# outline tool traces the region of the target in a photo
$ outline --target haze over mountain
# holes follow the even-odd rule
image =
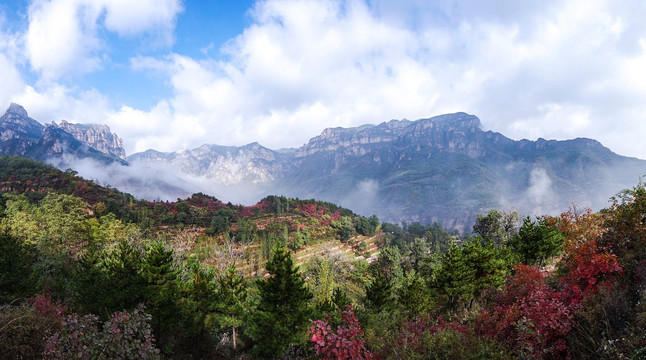
[[[480,120],[475,116],[462,113],[448,114],[415,121],[397,120],[352,128],[329,128],[298,149],[271,150],[255,142],[241,147],[205,145],[188,150],[166,153],[150,150],[128,156],[126,164],[121,140],[105,126],[62,123],[43,126],[29,117],[22,107],[12,104],[0,120],[0,153],[24,156],[47,161],[59,167],[72,167],[82,175],[149,199],[172,199],[200,191],[213,195],[224,201],[252,203],[269,194],[318,199],[337,203],[364,215],[376,214],[384,221],[439,222],[447,228],[468,231],[477,214],[492,208],[515,209],[524,214],[560,213],[573,205],[598,209],[605,207],[610,196],[637,183],[646,170],[646,161],[617,155],[594,140],[581,138],[564,141],[539,139],[514,141],[499,133],[481,130]]]

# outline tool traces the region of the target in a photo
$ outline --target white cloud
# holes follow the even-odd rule
[[[0,97],[26,89],[11,98],[25,100],[31,114],[51,109],[71,121],[105,121],[124,138],[129,153],[150,147],[166,151],[195,147],[205,143],[239,145],[255,141],[270,147],[299,146],[326,127],[352,126],[398,118],[414,119],[463,110],[481,117],[484,127],[515,138],[550,138],[593,137],[619,153],[646,158],[646,145],[639,136],[646,133],[646,85],[646,25],[640,15],[645,8],[641,1],[631,0],[620,3],[608,0],[530,1],[424,1],[420,0],[324,1],[270,0],[258,2],[250,12],[251,25],[222,48],[218,58],[208,58],[215,50],[204,51],[205,60],[173,53],[161,58],[132,55],[131,70],[152,72],[164,77],[174,94],[150,109],[137,109],[113,104],[95,91],[56,84],[59,77],[91,71],[105,65],[105,44],[100,34],[102,29],[127,37],[152,31],[166,44],[171,41],[175,20],[182,7],[179,1],[42,0],[33,2],[29,12],[30,26],[25,38],[26,56],[43,81],[25,88],[15,56],[3,49],[0,58],[13,71],[12,86],[0,85]],[[98,106],[82,106],[83,101],[92,98]]]
[[[161,31],[168,42],[172,37],[171,32],[174,28],[177,14],[183,10],[180,0],[102,0],[106,12],[105,19],[105,25],[108,30],[114,31],[122,35],[134,35],[151,30]]]
[[[46,81],[56,80],[64,75],[78,75],[93,71],[101,67],[105,60],[106,55],[104,51],[105,43],[99,35],[99,29],[104,28],[123,36],[139,34],[145,32],[157,32],[163,39],[163,43],[170,44],[177,14],[183,9],[178,0],[36,0],[29,7],[29,25],[26,35],[26,54],[33,69],[39,72]]]

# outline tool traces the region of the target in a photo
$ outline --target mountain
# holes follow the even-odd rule
[[[392,221],[440,222],[444,227],[468,231],[477,214],[492,208],[515,209],[524,214],[560,213],[573,205],[598,209],[607,206],[607,199],[619,190],[633,186],[646,171],[646,161],[619,156],[592,139],[516,141],[494,132],[481,130],[480,120],[471,114],[455,113],[414,121],[394,121],[348,129],[338,128],[326,130],[296,151],[290,172],[280,179],[281,188],[286,195],[312,196],[341,204],[363,214],[376,213],[380,218]]]
[[[96,149],[108,155],[112,155],[125,160],[126,155],[122,139],[115,134],[111,132],[108,126],[100,124],[73,124],[66,121],[62,120],[59,127],[72,135],[76,139],[95,149]]]
[[[262,184],[274,181],[281,172],[288,158],[286,155],[266,148],[255,142],[241,147],[210,145],[203,145],[195,149],[169,153],[164,153],[153,150],[149,150],[129,156],[127,160],[133,163],[137,162],[149,165],[163,166],[174,169],[191,176],[204,177],[225,185],[240,184]]]
[[[54,124],[44,126],[30,118],[21,106],[12,104],[0,120],[0,154],[17,155],[48,161],[62,168],[73,167],[84,176],[148,199],[172,200],[196,192],[207,193],[232,202],[253,203],[270,194],[302,198],[314,198],[339,204],[363,215],[376,214],[381,220],[398,223],[402,221],[427,223],[438,222],[445,228],[468,232],[477,215],[490,209],[517,210],[523,215],[557,214],[571,207],[601,209],[608,205],[607,199],[623,189],[633,187],[646,172],[646,161],[617,155],[595,140],[581,138],[563,141],[547,140],[512,140],[499,133],[483,130],[479,118],[465,113],[448,114],[414,121],[393,120],[376,125],[327,129],[298,149],[271,150],[256,143],[240,146],[203,145],[193,149],[167,153],[151,150],[124,157],[123,142],[104,125]],[[99,165],[69,161],[69,157],[99,161]]]
[[[329,128],[300,148],[281,151],[270,150],[255,143],[239,147],[204,145],[196,149],[173,153],[160,153],[152,150],[127,157],[130,162],[144,161],[148,167],[163,166],[189,178],[198,177],[211,180],[214,195],[225,198],[233,193],[215,185],[242,187],[256,199],[268,194],[276,194],[304,198],[314,198],[337,203],[365,215],[375,214],[385,221],[430,223],[437,221],[447,228],[468,231],[478,214],[493,208],[517,210],[523,214],[557,214],[572,206],[600,209],[608,204],[607,199],[620,190],[633,186],[646,171],[646,161],[617,155],[595,140],[582,138],[564,141],[546,140],[512,140],[499,133],[482,130],[480,120],[475,116],[463,113],[455,113],[415,121],[398,120],[352,128]]]
[[[120,157],[109,152],[104,152],[96,148],[111,148],[100,143],[100,138],[112,138],[116,144],[121,141],[105,127],[98,129],[93,129],[91,124],[85,136],[81,135],[84,131],[78,129],[83,127],[64,122],[64,126],[59,126],[54,123],[43,125],[28,116],[27,112],[22,106],[12,103],[0,120],[0,155],[17,155],[37,160],[55,162],[63,166],[68,163],[70,158],[89,158],[97,161],[102,164],[110,164],[115,162],[126,164]],[[65,129],[76,129],[71,133]],[[121,144],[121,151],[125,153]]]

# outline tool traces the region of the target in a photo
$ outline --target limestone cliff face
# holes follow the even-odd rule
[[[0,120],[0,155],[17,155],[43,161],[59,160],[65,157],[86,158],[92,158],[102,163],[109,163],[116,162],[125,163],[122,159],[125,155],[121,141],[116,135],[110,133],[107,126],[88,125],[86,131],[79,130],[84,125],[74,125],[65,123],[62,127],[53,123],[45,126],[30,117],[27,112],[22,106],[12,103]],[[98,150],[95,146],[103,148]]]
[[[418,146],[425,145],[454,152],[463,153],[473,157],[482,156],[482,149],[470,141],[480,131],[480,121],[477,117],[463,113],[458,113],[439,116],[428,119],[422,119],[417,121],[399,120],[394,120],[377,125],[365,125],[360,127],[347,129],[341,128],[332,128],[324,130],[319,136],[313,138],[296,152],[295,157],[300,158],[310,156],[315,154],[334,151],[350,156],[363,155],[371,151],[377,145],[388,145],[398,147],[414,144]]]
[[[58,125],[64,130],[72,135],[78,140],[97,150],[98,150],[106,154],[113,155],[125,160],[126,156],[122,139],[115,134],[110,132],[110,128],[106,125],[96,124],[73,124],[64,120]]]
[[[180,173],[196,177],[203,177],[224,185],[249,184],[261,184],[268,183],[274,180],[280,172],[283,162],[284,155],[266,148],[255,142],[241,147],[210,145],[203,145],[198,148],[169,153],[164,153],[151,150],[141,153],[134,154],[127,159],[131,162],[142,162],[152,166],[159,165],[173,169]]]

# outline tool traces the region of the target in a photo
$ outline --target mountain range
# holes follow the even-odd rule
[[[646,172],[646,161],[617,155],[595,140],[582,138],[563,141],[539,139],[535,141],[510,139],[499,133],[483,130],[479,118],[463,113],[448,114],[415,121],[397,120],[351,128],[329,128],[298,149],[271,150],[256,143],[240,146],[203,145],[192,149],[168,153],[150,150],[125,157],[122,140],[105,125],[85,125],[68,123],[42,125],[29,117],[24,108],[13,103],[0,119],[0,154],[18,155],[52,163],[60,168],[74,167],[82,175],[145,198],[162,200],[186,196],[193,192],[205,192],[227,201],[252,203],[269,194],[318,199],[337,203],[363,215],[375,214],[382,220],[392,222],[438,222],[447,228],[467,232],[478,214],[493,208],[518,211],[522,214],[557,214],[572,206],[600,209],[607,205],[607,199],[619,191],[634,186]]]

